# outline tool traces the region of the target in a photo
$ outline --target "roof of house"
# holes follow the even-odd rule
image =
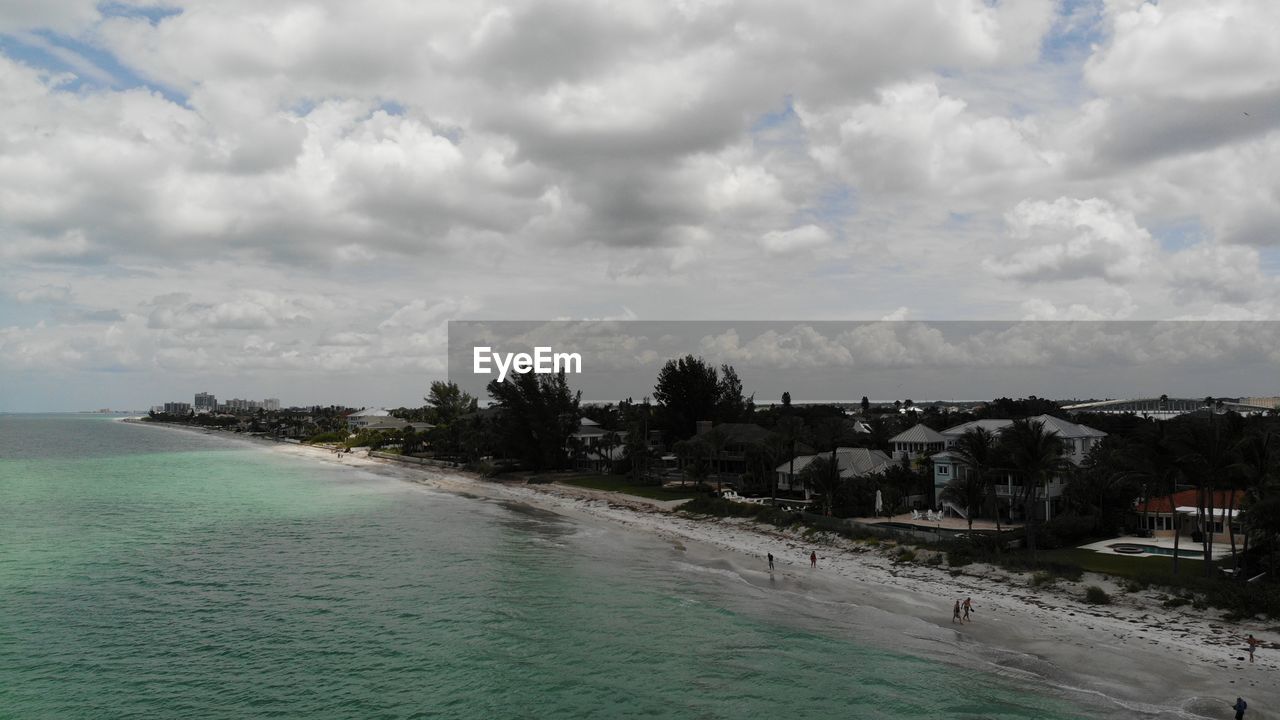
[[[1136,508],[1137,512],[1172,513],[1174,507],[1180,508],[1197,506],[1199,498],[1199,489],[1183,490],[1170,495],[1151,498],[1149,501],[1137,504]],[[1224,508],[1231,504],[1232,498],[1232,490],[1216,490],[1211,494],[1216,516]],[[1234,494],[1234,506],[1230,510],[1237,510],[1245,494],[1243,491],[1236,490]]]
[[[841,476],[846,479],[883,471],[893,465],[893,461],[884,453],[878,450],[863,448],[852,448],[842,447],[836,449],[837,465]],[[829,452],[813,455],[796,456],[793,471],[798,475],[818,457],[829,457]],[[789,460],[776,467],[775,472],[787,473],[791,470],[792,465]]]
[[[946,439],[943,435],[925,425],[920,423],[897,435],[890,439],[890,443],[944,443]]]
[[[1068,421],[1048,414],[1043,414],[1030,418],[1031,421],[1041,423],[1047,432],[1066,438],[1093,437],[1105,437],[1107,433],[1087,426]],[[981,419],[968,422],[946,429],[941,433],[949,439],[953,439],[963,434],[968,430],[980,427],[997,434],[1014,422],[1009,419]]]
[[[370,408],[352,413],[347,417],[388,417],[392,414],[384,408]]]
[[[373,417],[360,426],[364,429],[372,430],[395,429],[402,429],[411,424],[401,418],[389,417]],[[419,430],[419,425],[414,427]]]
[[[994,434],[999,433],[1005,427],[1012,424],[1012,420],[1006,419],[981,419],[968,422],[942,430],[942,434],[948,438],[957,437],[973,429],[982,428]]]
[[[744,444],[761,442],[771,436],[773,432],[755,423],[721,423],[714,426],[714,430],[719,431],[727,444]]]

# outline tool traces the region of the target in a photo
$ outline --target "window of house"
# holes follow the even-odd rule
[[[944,465],[938,465],[938,474],[949,474],[949,467]]]

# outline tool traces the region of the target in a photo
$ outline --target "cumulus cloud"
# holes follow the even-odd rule
[[[815,225],[811,224],[783,231],[770,231],[760,238],[760,246],[769,253],[784,254],[821,247],[831,242],[830,234],[825,230]]]
[[[1024,280],[1068,280],[1089,277],[1120,281],[1132,279],[1147,269],[1159,247],[1148,231],[1138,225],[1132,214],[1116,208],[1109,202],[1097,198],[1085,199],[1060,198],[1052,202],[1022,201],[1006,217],[1011,236],[1022,246],[1006,258],[989,260],[988,266],[996,276]]]

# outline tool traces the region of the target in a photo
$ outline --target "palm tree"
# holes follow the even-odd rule
[[[1233,468],[1233,449],[1219,421],[1211,415],[1208,423],[1194,420],[1184,425],[1178,443],[1182,452],[1179,459],[1186,477],[1198,489],[1198,511],[1202,525],[1201,539],[1204,563],[1204,575],[1209,578],[1212,571],[1211,552],[1213,533],[1213,493]]]
[[[727,440],[724,430],[718,427],[714,427],[695,439],[705,443],[713,463],[716,480],[717,491],[721,490],[722,468],[722,453]]]
[[[1144,503],[1144,526],[1151,524],[1147,520],[1150,512],[1151,488],[1156,488],[1161,492],[1168,492],[1171,498],[1176,491],[1179,468],[1175,454],[1171,447],[1172,441],[1167,430],[1168,425],[1162,421],[1156,421],[1152,434],[1127,448],[1122,457],[1123,464],[1129,468],[1130,476],[1142,483],[1142,495]],[[1174,535],[1174,552],[1171,571],[1177,576],[1179,570],[1180,514],[1173,508],[1171,518]]]
[[[1010,463],[1010,468],[1022,483],[1022,499],[1027,547],[1035,556],[1035,532],[1038,521],[1035,510],[1037,491],[1043,489],[1047,500],[1047,484],[1051,478],[1066,469],[1067,463],[1064,457],[1065,448],[1061,439],[1054,433],[1046,431],[1043,422],[1020,418],[1007,427],[1002,434],[1001,443]]]
[[[1270,430],[1248,435],[1240,441],[1236,448],[1239,459],[1237,466],[1245,482],[1246,501],[1253,508],[1261,500],[1268,487],[1269,481],[1275,480],[1280,471],[1280,434]],[[1233,559],[1233,573],[1239,568],[1236,554],[1234,524],[1230,527]],[[1243,551],[1247,556],[1249,543],[1248,527],[1242,526],[1245,530]],[[1235,508],[1235,490],[1234,483],[1231,492],[1230,508]]]
[[[801,477],[805,486],[813,489],[815,497],[818,501],[822,515],[830,515],[841,484],[841,480],[838,474],[838,469],[832,460],[825,456],[817,456],[802,470]]]
[[[804,424],[800,418],[789,415],[780,419],[777,425],[777,430],[787,448],[789,460],[788,478],[789,484],[794,485],[796,477],[794,467],[797,446],[804,434]],[[776,481],[773,486],[772,502],[776,505]]]
[[[983,476],[975,472],[959,472],[943,489],[939,498],[965,508],[966,516],[971,541],[972,535],[973,517],[976,511],[986,499],[987,491],[987,483]]]
[[[994,461],[997,441],[993,433],[979,425],[966,431],[958,439],[950,450],[964,465],[963,474],[974,476],[984,491],[988,493],[996,518],[997,533],[1001,533],[1000,514],[995,484],[990,482],[990,476]],[[969,510],[969,526],[972,531],[972,511]]]
[[[614,464],[614,457],[613,450],[621,444],[622,440],[617,432],[610,430],[601,437],[600,443],[606,454],[606,462],[607,472],[612,473]]]

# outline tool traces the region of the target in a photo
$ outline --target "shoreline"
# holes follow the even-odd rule
[[[277,453],[370,470],[440,491],[521,503],[580,520],[656,535],[699,564],[724,563],[749,582],[766,586],[778,582],[823,602],[837,602],[880,617],[900,635],[897,649],[926,658],[973,667],[975,662],[996,673],[1047,685],[1069,696],[1094,699],[1131,714],[1150,717],[1233,717],[1228,707],[1238,694],[1250,702],[1250,718],[1280,717],[1280,698],[1275,673],[1280,667],[1275,652],[1280,634],[1255,624],[1228,624],[1214,611],[1191,612],[1161,607],[1155,591],[1125,593],[1100,577],[1088,573],[1077,583],[1061,581],[1058,589],[1029,587],[1025,576],[978,564],[952,571],[941,567],[894,563],[887,550],[822,532],[783,531],[738,519],[693,518],[668,511],[671,503],[572,486],[491,481],[458,470],[414,465],[350,452],[339,457],[326,448],[232,435]],[[975,622],[959,626],[949,622],[952,601],[972,596]],[[1111,605],[1088,605],[1079,599],[1084,585],[1099,584],[1115,599]],[[1266,643],[1252,666],[1247,662],[1242,637],[1249,631]],[[769,574],[763,557],[770,551],[777,557],[777,571]],[[807,566],[810,549],[820,555],[816,572]],[[200,433],[199,428],[153,423],[160,426]]]

